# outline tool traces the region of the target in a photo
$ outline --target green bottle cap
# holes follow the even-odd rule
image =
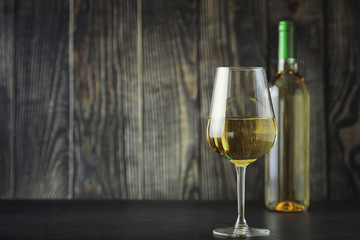
[[[296,57],[296,50],[295,29],[295,23],[292,21],[280,21],[279,24],[279,44],[278,55],[278,59],[295,59]]]

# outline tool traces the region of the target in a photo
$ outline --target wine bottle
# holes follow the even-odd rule
[[[310,122],[310,97],[304,79],[298,72],[296,57],[296,48],[295,23],[291,21],[280,21],[279,26],[278,72],[270,82],[270,93],[273,105],[278,128],[278,139],[271,151],[265,155],[265,204],[268,209],[276,211],[287,212],[297,212],[306,210],[308,208],[310,199],[309,182],[309,144]]]

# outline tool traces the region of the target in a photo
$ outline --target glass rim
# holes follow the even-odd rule
[[[228,67],[218,67],[215,69],[227,69],[235,71],[251,71],[260,70],[264,70],[264,68],[262,67],[238,67],[230,66]]]

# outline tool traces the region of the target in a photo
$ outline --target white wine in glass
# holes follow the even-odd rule
[[[245,171],[247,166],[269,151],[273,146],[276,139],[277,132],[275,119],[264,70],[259,67],[249,67],[245,68],[237,67],[220,67],[217,68],[207,128],[207,138],[210,145],[213,150],[234,164],[236,168],[237,174],[238,218],[234,226],[214,229],[213,234],[220,237],[240,237],[265,236],[271,232],[267,229],[252,228],[247,225],[245,218]]]

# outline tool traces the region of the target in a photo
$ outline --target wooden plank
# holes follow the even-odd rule
[[[142,1],[142,32],[143,70],[143,121],[144,131],[143,135],[144,159],[144,166],[143,170],[144,178],[144,198],[149,199],[199,199],[199,155],[198,150],[199,137],[198,126],[199,120],[198,89],[196,57],[197,57],[196,38],[197,23],[196,18],[196,0],[174,1],[158,0],[160,1]]]
[[[310,184],[311,188],[310,192],[311,200],[323,200],[327,199],[327,174],[326,170],[327,166],[326,159],[326,128],[324,84],[324,56],[325,52],[324,45],[324,40],[323,1],[319,0],[313,1],[308,1],[269,0],[269,40],[270,70],[271,76],[274,76],[277,70],[278,30],[278,24],[280,20],[288,19],[296,21],[297,27],[297,47],[299,72],[305,79],[310,95],[310,119],[311,123],[310,132]]]
[[[236,199],[236,179],[235,168],[231,163],[224,160],[211,150],[206,139],[206,128],[216,67],[223,66],[266,66],[266,57],[267,51],[266,47],[267,33],[266,1],[220,1],[216,0],[208,1],[200,1],[199,12],[199,81],[200,87],[199,91],[200,109],[200,163],[201,199]],[[246,199],[263,199],[263,161],[259,160],[247,168]]]
[[[99,1],[75,0],[74,5],[74,42],[75,118],[74,122],[75,128],[75,154],[76,168],[74,188],[74,198],[137,198],[141,195],[140,191],[141,187],[138,181],[140,174],[138,154],[138,141],[139,137],[138,126],[138,106],[137,49],[137,1]]]
[[[1,148],[0,155],[0,198],[9,198],[13,197],[13,192],[14,188],[13,181],[14,171],[13,167],[14,161],[12,153],[13,141],[13,137],[12,133],[13,127],[13,108],[14,98],[13,93],[14,79],[13,73],[14,53],[13,49],[14,19],[14,0],[2,0],[0,3],[0,27],[0,102],[0,112],[3,113],[0,117],[0,144]]]
[[[327,35],[327,56],[326,60],[327,84],[326,88],[327,93],[328,139],[328,165],[329,187],[329,196],[331,200],[347,200],[360,198],[360,106],[359,102],[360,88],[360,76],[357,71],[360,69],[360,50],[359,46],[360,38],[360,1],[330,1],[326,3]]]
[[[69,163],[68,148],[68,136],[69,92],[68,75],[69,71],[68,62],[68,22],[69,16],[68,1],[59,0],[55,1],[40,0],[17,0],[15,6],[15,61],[14,71],[15,89],[15,122],[14,135],[15,140],[14,152],[16,169],[15,198],[64,198],[68,196],[68,167]]]

